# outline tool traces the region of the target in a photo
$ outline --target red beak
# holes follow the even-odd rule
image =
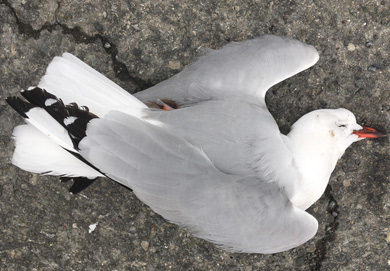
[[[354,129],[353,134],[358,135],[359,138],[375,138],[386,137],[386,135],[382,133],[381,133],[374,129],[369,127],[361,126],[364,128],[360,130],[355,130]]]

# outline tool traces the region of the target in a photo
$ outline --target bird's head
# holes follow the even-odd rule
[[[348,147],[353,143],[362,139],[369,138],[375,138],[384,137],[385,135],[372,128],[362,126],[357,123],[354,114],[348,110],[343,108],[337,109],[322,109],[313,111],[302,116],[293,126],[289,136],[294,142],[300,142],[300,145],[304,148],[305,144],[309,148],[313,148],[313,151],[329,152],[335,155],[339,159]]]

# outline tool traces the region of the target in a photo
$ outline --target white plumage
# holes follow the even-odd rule
[[[72,177],[83,176],[88,178],[105,177],[101,173],[88,166],[83,162],[76,158],[53,140],[53,137],[47,135],[30,124],[17,126],[14,130],[13,135],[15,139],[15,144],[16,146],[12,161],[13,164],[27,171],[35,173],[43,173],[51,175],[61,176],[64,175]]]
[[[228,44],[220,50],[211,50],[190,66],[170,79],[133,96],[69,53],[55,58],[37,88],[21,93],[31,104],[13,98],[8,101],[30,123],[15,129],[16,148],[13,160],[14,164],[25,170],[63,176],[77,176],[91,178],[105,176],[131,188],[140,199],[165,218],[183,227],[195,235],[215,243],[223,248],[238,252],[275,253],[296,247],[313,237],[318,227],[316,219],[304,211],[320,197],[338,160],[351,143],[365,137],[379,137],[384,135],[357,125],[353,114],[345,109],[312,111],[297,121],[287,136],[281,134],[276,123],[266,107],[264,97],[269,87],[315,64],[319,55],[313,47],[292,39],[273,36],[264,36],[249,41]],[[67,107],[41,89],[53,94],[68,104],[74,102],[81,106],[87,106],[93,115],[74,106]],[[168,110],[148,108],[153,103]],[[165,103],[166,99],[173,100],[177,108]]]

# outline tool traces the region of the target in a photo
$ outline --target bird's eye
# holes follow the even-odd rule
[[[342,128],[346,128],[348,126],[344,124],[338,124],[338,127]]]

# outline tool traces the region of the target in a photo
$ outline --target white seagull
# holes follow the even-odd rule
[[[8,97],[7,102],[26,119],[27,124],[15,127],[13,134],[16,146],[12,161],[17,167],[32,172],[60,176],[64,179],[75,179],[73,191],[77,192],[99,177],[109,178],[132,189],[138,198],[168,220],[182,227],[196,236],[211,241],[226,250],[249,253],[276,253],[299,246],[314,236],[318,227],[318,221],[305,210],[321,197],[338,160],[352,143],[364,138],[373,138],[385,136],[376,130],[358,125],[353,113],[345,109],[321,109],[306,114],[295,123],[287,135],[281,134],[265,103],[266,90],[279,82],[314,65],[319,58],[316,48],[293,39],[268,35],[242,42],[233,42],[218,50],[210,50],[177,75],[146,90],[132,95],[69,53],[54,58],[38,86],[21,92],[25,100],[17,97]]]

